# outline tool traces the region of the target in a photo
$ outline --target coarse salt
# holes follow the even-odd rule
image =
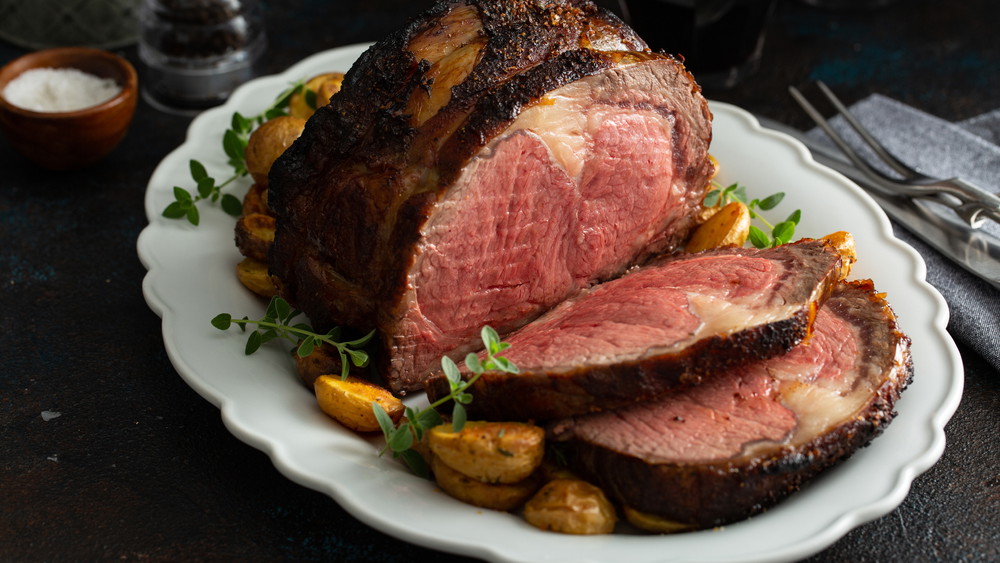
[[[70,68],[38,68],[25,71],[9,83],[3,90],[3,96],[10,103],[23,109],[39,112],[66,112],[79,110],[98,105],[114,97],[122,90],[114,79],[101,78],[79,70]]]

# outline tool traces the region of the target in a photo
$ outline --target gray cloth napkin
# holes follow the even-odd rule
[[[857,119],[891,152],[904,162],[930,176],[945,177],[960,176],[994,192],[1000,192],[1000,109],[959,123],[948,122],[876,93],[856,103],[850,109]],[[1000,371],[1000,292],[984,281],[960,267],[910,233],[905,227],[893,222],[895,235],[915,248],[927,263],[927,281],[940,291],[949,305],[951,314],[948,329],[954,338],[977,352],[995,368]],[[870,151],[841,118],[834,118],[831,123],[853,146],[870,155]],[[1000,225],[988,220],[983,228],[1000,237]],[[827,142],[826,135],[818,127],[807,134],[819,141]]]

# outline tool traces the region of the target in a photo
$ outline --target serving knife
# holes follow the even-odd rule
[[[809,137],[803,132],[769,118],[756,116],[763,127],[787,134],[805,145],[811,153],[814,160],[842,174],[855,182],[871,196],[889,216],[913,234],[971,273],[985,280],[995,288],[1000,289],[1000,239],[982,229],[975,229],[962,222],[952,213],[938,213],[933,202],[905,197],[883,195],[867,176],[834,147],[824,145]]]

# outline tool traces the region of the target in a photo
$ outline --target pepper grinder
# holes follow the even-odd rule
[[[256,63],[264,52],[266,40],[259,4],[256,0],[143,0],[139,15],[139,55],[149,71],[144,81],[143,97],[151,104],[163,110],[184,113],[195,112],[223,103],[235,88],[253,77]]]

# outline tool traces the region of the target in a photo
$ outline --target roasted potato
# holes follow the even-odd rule
[[[262,297],[269,299],[277,294],[277,290],[268,272],[268,265],[251,258],[244,258],[236,267],[237,277],[242,284],[254,293]]]
[[[242,216],[237,220],[235,228],[235,243],[242,255],[262,263],[267,264],[269,260],[268,254],[274,239],[275,227],[275,217],[259,213],[252,213]]]
[[[267,204],[267,199],[268,191],[265,185],[254,183],[248,190],[243,199],[242,212],[243,216],[256,213],[267,215],[272,215]]]
[[[569,534],[605,534],[613,532],[617,519],[614,507],[599,488],[585,481],[576,479],[556,479],[544,485],[524,506],[523,515],[528,523],[540,529]]]
[[[246,166],[255,183],[266,187],[268,182],[268,173],[273,163],[301,134],[305,125],[305,119],[291,116],[278,116],[267,121],[251,133],[245,151]]]
[[[307,81],[303,90],[293,94],[289,101],[289,112],[291,116],[307,120],[318,108],[328,104],[332,95],[339,91],[344,77],[344,73],[334,72],[317,75]],[[310,104],[310,99],[314,96],[315,105]],[[313,93],[307,95],[307,91]]]
[[[683,532],[693,528],[693,526],[670,520],[659,516],[641,512],[627,506],[623,506],[623,512],[627,521],[639,529],[650,532],[663,534]]]
[[[743,246],[749,235],[750,221],[750,212],[746,205],[737,201],[733,201],[723,207],[695,230],[685,246],[686,252],[697,252],[713,248],[718,248],[728,246]]]
[[[431,467],[436,483],[448,495],[472,505],[495,510],[507,511],[516,509],[524,503],[538,488],[538,482],[535,478],[531,477],[515,483],[501,484],[493,484],[474,479],[451,467],[437,456],[432,454]]]
[[[300,357],[294,349],[292,355],[294,359],[296,372],[303,384],[312,389],[317,378],[322,375],[341,374],[341,358],[335,347],[324,343],[321,343],[313,348],[312,352],[304,357]]]
[[[841,279],[847,279],[853,265],[857,260],[857,254],[855,241],[851,232],[839,231],[821,238],[830,243],[838,250],[842,258],[842,264],[839,274]]]
[[[453,432],[451,424],[444,424],[431,429],[428,435],[428,444],[431,451],[451,468],[473,479],[489,483],[512,483],[520,481],[532,474],[541,462],[544,454],[544,429],[530,424],[517,422],[493,422],[471,421],[466,423],[461,431]]]
[[[339,376],[321,375],[315,379],[314,388],[317,401],[322,411],[335,419],[347,428],[360,432],[373,432],[381,429],[372,409],[372,402],[378,402],[394,421],[398,422],[405,410],[403,403],[386,389],[357,376],[350,376],[342,380]]]

